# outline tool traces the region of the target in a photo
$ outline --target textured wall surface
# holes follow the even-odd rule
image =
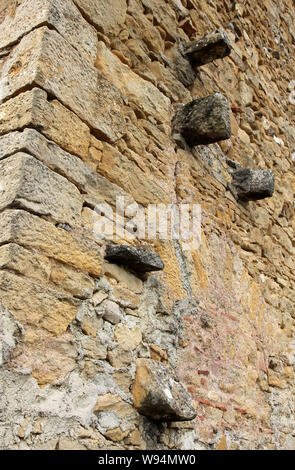
[[[294,416],[295,316],[294,309],[294,248],[295,138],[293,89],[295,34],[295,5],[291,0],[240,1],[188,0],[1,0],[0,11],[0,449],[295,449]],[[97,217],[94,208],[102,202],[114,209],[118,196],[128,205],[137,202],[144,214],[150,204],[199,204],[201,208],[201,244],[190,251],[180,239],[139,239],[137,228],[129,224],[130,235],[115,242],[144,245],[161,256],[165,270],[142,275],[104,259],[107,240],[93,232]],[[230,102],[231,138],[218,143],[191,147],[171,136],[171,122],[178,106],[219,91]],[[142,413],[136,404],[144,393],[135,377],[140,370],[157,397],[165,368],[176,371],[184,390],[176,393],[174,410],[183,409],[181,399],[194,407],[196,416],[186,421],[154,420]],[[271,198],[241,203],[230,191],[232,162],[251,169],[271,169],[275,176],[275,191]],[[232,47],[230,55],[194,69],[181,52],[185,46],[221,27],[225,29]],[[147,364],[160,363],[151,376]]]

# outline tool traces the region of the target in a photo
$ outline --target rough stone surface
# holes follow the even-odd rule
[[[158,421],[174,421],[193,420],[197,414],[191,403],[191,399],[189,395],[180,383],[176,381],[172,370],[166,365],[150,359],[138,359],[136,362],[136,374],[132,392],[134,399],[134,404],[137,410],[142,414]]]
[[[41,285],[35,281],[29,281],[21,277],[7,271],[1,271],[0,274],[1,283],[0,288],[0,293],[3,305],[13,312],[16,318],[19,322],[41,327],[54,334],[58,335],[66,331],[68,326],[75,317],[80,304],[78,300],[73,299],[63,293]]]
[[[43,90],[36,88],[31,91],[19,94],[19,95],[0,105],[0,117],[1,121],[0,134],[5,134],[11,131],[24,129],[26,127],[33,127],[41,131],[47,137],[69,152],[77,155],[83,159],[87,158],[90,138],[90,132],[87,126],[73,113],[66,108],[57,100],[47,102],[47,93]],[[33,133],[28,128],[25,132],[24,137],[29,136],[31,141]],[[3,142],[7,142],[10,138],[6,137]],[[15,138],[15,133],[11,135]]]
[[[231,47],[229,39],[225,31],[221,28],[198,40],[194,41],[186,47],[184,53],[189,59],[193,66],[198,66],[206,64],[220,58],[223,58],[229,55],[231,51]]]
[[[205,97],[197,99],[183,106],[176,114],[173,121],[173,133],[179,132],[190,146],[209,144],[230,138],[231,134],[230,113],[229,104],[226,98],[219,93],[216,93]]]
[[[107,0],[100,0],[100,2],[93,0],[73,0],[76,4],[91,21],[95,26],[98,30],[104,33],[111,33],[115,31],[119,26],[123,25],[125,18],[127,8],[127,4],[126,0],[113,0],[110,2]]]
[[[121,112],[123,102],[119,91],[100,75],[94,67],[81,55],[58,33],[46,27],[42,27],[26,35],[16,47],[6,61],[2,73],[3,80],[2,99],[7,98],[26,86],[36,85],[41,87],[54,96],[79,116],[82,120],[87,122],[98,135],[111,142],[120,138],[124,133],[125,125]]]
[[[248,168],[242,168],[233,172],[233,177],[232,182],[230,186],[234,195],[239,199],[243,201],[253,201],[262,199],[267,198],[272,196],[274,192],[274,173],[270,170],[252,170]]]
[[[71,0],[23,0],[19,5],[14,15],[8,15],[2,24],[0,35],[0,49],[4,48],[14,43],[26,34],[37,27],[46,24],[54,28],[68,41],[78,50],[86,55],[93,64],[96,57],[97,39],[96,32],[84,19]]]
[[[101,271],[102,257],[101,248],[84,234],[79,231],[67,231],[61,228],[57,228],[52,224],[36,216],[21,210],[12,210],[3,212],[0,216],[1,222],[0,227],[0,244],[14,242],[30,249],[37,249],[49,256],[57,260],[68,264],[78,269],[84,270],[94,275],[99,276]]]
[[[160,122],[167,122],[170,102],[168,98],[161,93],[153,84],[141,78],[129,69],[126,65],[122,64],[118,58],[108,50],[103,42],[99,42],[98,47],[98,53],[96,62],[96,66],[103,76],[120,89],[122,94],[126,97],[130,105],[134,104],[136,108],[140,110],[148,116],[150,115]]]
[[[126,266],[137,272],[146,272],[164,270],[164,264],[160,256],[156,253],[152,252],[146,248],[142,247],[134,247],[126,245],[108,245],[106,250],[105,259],[111,262]]]
[[[1,188],[0,197],[0,210],[9,207],[21,208],[47,217],[56,223],[66,223],[73,227],[80,223],[82,207],[82,198],[76,187],[65,178],[53,172],[33,157],[21,152],[0,161],[0,184]],[[14,175],[12,180],[11,178],[12,173]]]
[[[31,154],[51,169],[65,177],[70,181],[77,186],[80,191],[89,195],[89,200],[94,206],[100,202],[105,202],[113,206],[116,204],[116,197],[124,197],[126,204],[132,204],[133,200],[131,196],[125,192],[118,186],[112,183],[107,179],[93,171],[90,167],[74,155],[67,152],[62,149],[52,141],[47,139],[35,130],[26,128],[21,132],[12,132],[0,137],[0,160],[19,151],[25,152]]]

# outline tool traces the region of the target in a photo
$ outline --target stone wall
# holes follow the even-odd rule
[[[141,0],[1,0],[0,13],[0,308],[0,448],[12,449],[294,449],[294,376],[295,354],[293,292],[295,149],[294,105],[290,99],[294,74],[295,14],[293,1]],[[150,204],[200,204],[202,228],[200,247],[188,250],[180,239],[141,239],[131,220],[127,228],[128,235],[115,243],[143,246],[159,254],[165,265],[163,272],[139,273],[125,265],[105,260],[105,250],[109,240],[93,230],[99,214],[93,209],[103,203],[114,209],[118,196],[129,206],[136,202],[145,214]],[[230,102],[231,138],[216,144],[191,146],[174,136],[171,121],[183,104],[219,91]],[[233,167],[272,170],[275,176],[274,196],[260,200],[241,201],[231,189]],[[231,55],[195,68],[183,51],[192,41],[224,27],[231,44]],[[157,406],[146,406],[150,393]],[[167,385],[168,395],[160,395]]]

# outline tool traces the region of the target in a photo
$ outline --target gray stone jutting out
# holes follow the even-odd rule
[[[127,266],[133,270],[139,272],[146,272],[164,270],[164,264],[161,258],[157,253],[153,252],[148,249],[144,247],[134,247],[127,245],[108,245],[106,249],[105,259],[111,262]]]
[[[191,43],[186,46],[184,53],[194,67],[200,66],[211,62],[217,59],[225,57],[229,55],[231,51],[231,47],[229,39],[225,31],[221,28]]]
[[[141,358],[136,361],[136,374],[133,389],[134,406],[140,413],[157,421],[189,421],[195,419],[196,412],[191,402],[191,398],[188,393],[176,378],[172,369],[167,365],[154,360]]]
[[[206,145],[230,138],[231,136],[230,110],[228,101],[221,93],[215,93],[205,97],[193,100],[179,109],[176,113],[172,121],[172,134],[173,138],[180,135],[186,142],[189,146],[202,145]]]
[[[274,175],[272,171],[268,169],[266,170],[252,170],[248,168],[237,168],[232,174],[232,181],[229,187],[236,199],[244,201],[258,200],[266,198],[272,196],[274,191]]]

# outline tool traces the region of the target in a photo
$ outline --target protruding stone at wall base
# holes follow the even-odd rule
[[[126,266],[135,271],[143,273],[144,272],[159,271],[164,269],[164,264],[161,258],[157,253],[153,252],[148,249],[144,247],[134,247],[127,245],[113,245],[111,244],[107,246],[106,252],[105,259],[111,262]]]
[[[248,168],[240,168],[232,174],[233,179],[229,187],[232,192],[237,199],[244,201],[251,201],[267,198],[272,196],[274,191],[274,173],[270,170],[252,170]]]
[[[136,375],[132,391],[133,395],[135,408],[142,414],[158,421],[187,421],[192,420],[196,417],[196,412],[192,405],[190,395],[177,380],[171,368],[163,363],[150,359],[138,359],[136,362]]]
[[[48,217],[55,222],[66,223],[73,227],[80,223],[82,208],[82,197],[76,187],[66,179],[51,170],[41,163],[35,158],[24,153],[18,153],[0,161],[0,211],[7,207],[13,207],[22,208],[44,216]]]
[[[221,93],[216,93],[194,100],[180,108],[176,113],[172,122],[172,135],[181,135],[189,146],[201,145],[205,145],[227,139],[231,137],[230,109],[228,101]]]
[[[229,55],[231,51],[231,47],[229,39],[225,31],[221,28],[215,31],[208,35],[191,43],[185,48],[184,52],[194,67],[195,66],[200,66],[211,62],[217,59],[225,57]]]

